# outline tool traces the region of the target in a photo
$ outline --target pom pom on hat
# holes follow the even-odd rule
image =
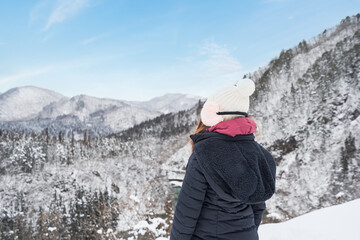
[[[239,80],[236,85],[239,91],[242,96],[247,97],[251,96],[254,92],[255,90],[255,86],[254,82],[250,79],[245,78],[240,80]]]

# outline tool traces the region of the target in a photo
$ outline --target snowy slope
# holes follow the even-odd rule
[[[202,98],[198,96],[194,96],[189,94],[165,94],[165,95],[158,97],[156,97],[148,101],[143,102],[135,101],[124,101],[129,104],[143,108],[153,111],[159,111],[163,113],[178,112],[178,111],[190,109],[192,107]]]
[[[166,161],[162,166],[162,169],[166,171],[169,180],[172,185],[181,187],[183,178],[184,178],[186,165],[188,161],[191,154],[191,147],[190,142],[183,147],[178,150],[169,158]]]
[[[153,158],[145,156],[142,158],[134,158],[122,155],[112,158],[108,158],[104,161],[94,153],[91,159],[80,158],[71,165],[62,164],[59,162],[53,163],[45,163],[42,171],[35,171],[31,174],[24,173],[11,175],[0,175],[1,184],[0,187],[0,194],[1,198],[0,205],[2,209],[6,209],[10,212],[13,208],[14,197],[17,197],[16,193],[20,192],[26,195],[26,205],[38,210],[41,206],[44,210],[49,211],[54,192],[61,196],[66,208],[70,208],[70,202],[74,197],[76,190],[81,187],[87,192],[97,190],[103,191],[108,190],[112,196],[117,198],[122,208],[119,216],[118,227],[118,231],[127,230],[143,219],[145,214],[149,212],[158,213],[163,211],[164,200],[168,193],[168,188],[166,184],[160,187],[153,186],[153,182],[148,179],[155,179],[159,170],[158,167],[153,166]],[[117,145],[108,142],[107,146],[103,143],[104,148],[111,148],[116,147],[118,152],[120,143],[116,141]],[[55,150],[65,155],[66,151],[62,145],[58,144]],[[138,172],[146,172],[146,175],[142,174],[138,174]]]
[[[13,88],[0,95],[0,121],[13,121],[23,119],[29,119],[34,117],[41,111],[43,107],[53,102],[59,101],[61,99],[66,99],[66,97],[60,94],[50,90],[37,87],[33,86],[24,86],[22,87]]]
[[[359,18],[344,19],[341,24],[314,38],[306,44],[302,43],[298,46],[282,52],[278,58],[273,60],[267,67],[256,72],[251,75],[257,87],[256,91],[252,97],[250,110],[261,119],[262,135],[259,141],[273,153],[277,162],[277,190],[275,194],[268,202],[269,217],[275,218],[281,221],[301,215],[313,209],[317,209],[352,200],[360,197],[360,138],[360,97],[359,93],[360,85],[360,30]]]
[[[100,239],[108,239],[109,235],[115,234],[116,239],[129,239],[133,236],[144,236],[143,239],[153,239],[168,236],[174,193],[168,178],[173,173],[171,169],[163,168],[163,162],[184,146],[186,145],[188,132],[192,131],[199,114],[200,107],[196,105],[189,111],[163,115],[124,131],[123,135],[126,140],[115,136],[109,136],[84,140],[74,140],[65,136],[53,135],[43,132],[39,134],[26,134],[14,131],[0,130],[0,183],[0,214],[0,238],[13,239],[21,233],[32,234],[49,234],[55,239],[81,238],[82,234],[89,234],[94,238],[94,233],[89,233],[97,223],[97,219],[104,219],[97,217],[86,217],[94,213],[93,209],[97,208],[101,216],[107,218],[99,223],[96,229],[96,237]],[[25,227],[30,220],[34,223],[39,221],[44,218],[42,225],[36,223],[31,230]],[[61,220],[55,222],[50,219],[61,216]],[[74,226],[80,225],[81,231],[75,231]],[[64,238],[62,229],[66,229],[67,234]],[[13,221],[20,221],[23,223],[12,224]],[[184,152],[189,151],[184,148]]]
[[[360,198],[349,202],[334,206],[325,208],[308,213],[285,222],[259,225],[259,239],[264,240],[338,240],[342,239],[351,240],[356,240],[360,239],[360,231],[358,217],[358,213],[360,213]]]

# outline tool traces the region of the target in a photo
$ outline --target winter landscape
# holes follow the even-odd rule
[[[0,239],[74,239],[165,240],[169,238],[174,210],[190,152],[189,135],[195,130],[205,98],[198,96],[180,93],[163,95],[147,101],[131,101],[124,99],[101,98],[83,94],[67,97],[58,92],[32,85],[24,85],[0,93]],[[277,178],[276,193],[268,202],[258,234],[262,240],[360,240],[357,215],[360,210],[360,38],[360,14],[346,17],[334,27],[327,29],[310,39],[304,40],[292,48],[283,50],[269,63],[245,75],[256,83],[256,91],[251,97],[250,115],[254,115],[261,134],[255,139],[271,152],[275,158],[277,166]]]

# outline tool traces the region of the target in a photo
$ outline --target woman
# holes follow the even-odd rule
[[[192,141],[193,149],[186,168],[186,172],[175,210],[170,240],[193,240],[197,239],[210,240],[259,240],[257,231],[261,221],[263,212],[266,206],[265,201],[269,199],[275,191],[275,182],[276,168],[274,159],[271,154],[254,140],[255,136],[256,124],[247,114],[249,107],[249,96],[255,91],[255,85],[251,79],[242,79],[237,85],[225,88],[216,93],[208,98],[201,111],[199,124],[194,134],[190,135]]]

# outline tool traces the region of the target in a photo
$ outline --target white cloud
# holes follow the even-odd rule
[[[180,76],[190,82],[194,82],[200,86],[204,87],[204,91],[208,93],[219,87],[219,84],[235,84],[237,80],[241,78],[243,74],[243,68],[240,62],[234,53],[235,48],[232,48],[223,44],[216,43],[213,39],[209,39],[200,44],[188,44],[189,52],[187,55],[175,58],[180,62],[175,65],[173,71],[167,75]]]
[[[0,86],[10,82],[15,82],[21,80],[28,79],[37,76],[49,73],[64,72],[68,70],[73,69],[84,67],[101,62],[106,61],[112,60],[119,57],[119,55],[109,55],[107,56],[97,56],[92,57],[86,56],[82,58],[72,60],[64,62],[65,63],[54,64],[35,69],[33,70],[29,70],[14,74],[6,76],[0,77]]]
[[[80,45],[85,45],[95,42],[99,40],[104,36],[102,35],[97,35],[99,36],[95,36],[84,40],[80,42]]]
[[[48,30],[53,24],[60,23],[73,16],[77,14],[84,8],[89,6],[89,4],[90,0],[58,0],[56,5],[55,7],[50,14],[49,19],[48,17],[47,23],[44,29],[44,30]]]
[[[188,63],[193,62],[194,61],[194,57],[190,56],[186,57],[177,57],[176,59],[180,61],[182,61]]]
[[[41,42],[44,43],[45,43],[51,38],[52,34],[48,34],[42,38]]]
[[[43,13],[50,7],[51,3],[49,0],[41,0],[32,8],[29,14],[29,24],[31,25],[35,22],[43,18]]]
[[[236,58],[232,56],[228,48],[224,45],[220,45],[212,41],[208,41],[200,47],[200,54],[206,58],[201,62],[204,69],[208,74],[217,75],[217,76],[233,74],[239,72],[242,68],[241,64]]]
[[[30,71],[16,74],[11,75],[0,78],[0,85],[2,85],[6,83],[13,82],[23,79],[32,77],[43,74],[48,72],[53,68],[50,66],[46,66],[48,67],[45,67]]]

